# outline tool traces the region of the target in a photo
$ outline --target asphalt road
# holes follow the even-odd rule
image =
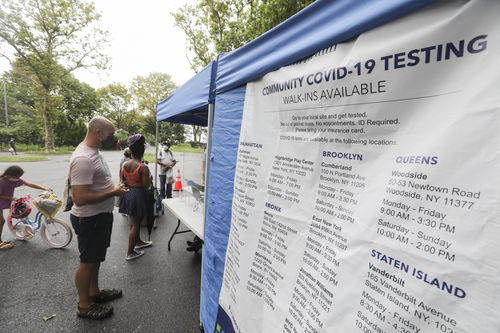
[[[151,234],[154,246],[145,250],[147,254],[134,261],[125,261],[129,227],[128,221],[115,210],[112,239],[106,260],[101,267],[100,288],[122,288],[124,293],[123,297],[111,303],[115,309],[113,316],[102,321],[94,321],[77,318],[76,313],[77,298],[73,280],[79,257],[76,238],[65,249],[51,249],[39,235],[28,241],[14,241],[14,248],[10,250],[0,250],[0,332],[199,332],[199,308],[201,255],[185,251],[186,245],[185,241],[194,238],[191,233],[179,234],[173,239],[171,252],[167,248],[167,242],[176,224],[174,217],[167,213],[157,221],[158,228]],[[55,193],[61,196],[68,169],[69,156],[53,156],[50,161],[15,163],[25,170],[24,178],[31,182],[53,188]],[[181,169],[181,177],[201,183],[201,164],[202,154],[188,153],[176,153],[178,164],[175,169]],[[121,152],[103,152],[104,156],[117,181],[119,162],[122,156]],[[1,239],[12,240],[12,236],[5,225]],[[22,193],[37,194],[35,189],[23,187]],[[60,212],[57,217],[69,222],[69,214]],[[1,170],[14,163],[0,163]],[[56,315],[45,322],[42,317]],[[141,234],[146,237],[147,232],[144,227]],[[150,169],[154,174],[154,165],[150,164]]]

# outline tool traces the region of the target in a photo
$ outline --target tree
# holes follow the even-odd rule
[[[18,142],[37,144],[43,143],[43,124],[41,116],[35,110],[36,99],[35,92],[38,86],[33,74],[28,67],[24,66],[22,61],[17,60],[12,63],[12,70],[4,73],[3,78],[7,83],[10,125],[4,130],[6,134],[14,135]],[[55,131],[55,144],[60,145],[69,145],[77,143],[85,133],[85,126],[82,120],[89,120],[95,112],[99,104],[95,90],[87,84],[79,81],[70,74],[62,78],[62,86],[52,95],[52,100],[57,102],[54,111],[53,124]],[[2,102],[2,116],[4,106]]]
[[[169,74],[159,73],[152,73],[147,76],[138,76],[134,78],[131,84],[130,91],[137,106],[138,112],[143,115],[143,126],[142,130],[151,142],[156,130],[156,104],[169,96],[177,87],[173,82]],[[162,122],[159,129],[161,138],[164,140],[180,142],[184,140],[185,125],[165,122]]]
[[[74,122],[81,119],[89,121],[100,108],[101,102],[95,89],[86,83],[79,81],[72,75],[67,75],[62,80],[62,85],[59,92],[63,99],[63,106],[62,110],[70,122]]]
[[[10,121],[9,126],[5,126],[4,124],[0,125],[0,140],[3,144],[8,141],[10,137],[15,136],[17,143],[24,142],[22,143],[38,144],[42,142],[42,139],[40,129],[40,123],[37,119],[32,116],[25,114],[21,113],[17,113],[10,116]]]
[[[57,145],[68,145],[77,146],[85,136],[87,129],[86,125],[83,119],[81,118],[75,120],[69,119],[64,113],[60,113],[55,116],[54,122],[54,126],[56,135],[55,140]]]
[[[277,25],[313,2],[315,0],[243,0],[198,0],[197,4],[193,5],[187,4],[173,15],[177,26],[181,28],[186,35],[188,56],[192,68],[196,73],[211,62],[217,55],[240,47]],[[199,126],[192,126],[191,132],[196,143],[207,130]]]
[[[24,68],[21,63],[16,61],[17,62],[12,63],[12,69],[9,71],[3,74],[2,80],[6,85],[8,110],[9,118],[18,114],[26,115],[33,118],[36,118],[34,90],[33,85],[33,79],[31,73]],[[2,102],[0,106],[2,118],[4,118],[5,112],[5,106]]]
[[[0,41],[11,47],[15,54],[32,73],[36,83],[35,96],[35,108],[42,118],[43,122],[45,142],[45,150],[54,151],[54,133],[53,120],[55,116],[55,111],[60,105],[61,101],[55,97],[57,90],[61,87],[63,78],[76,69],[90,67],[104,68],[109,59],[101,52],[101,48],[106,42],[107,33],[99,28],[98,23],[100,16],[96,11],[93,4],[75,0],[1,0],[0,13]]]
[[[185,137],[186,127],[182,124],[167,122],[159,122],[159,142],[169,141],[173,144],[177,144],[185,141]]]
[[[202,136],[207,134],[207,132],[206,128],[202,126],[198,126],[192,125],[189,131],[188,132],[193,138],[193,142],[196,143],[197,143],[201,142]]]
[[[97,94],[101,103],[98,113],[114,122],[118,129],[124,129],[123,118],[127,112],[131,110],[132,106],[131,103],[132,97],[125,85],[114,83],[102,88],[98,89]]]
[[[240,47],[277,25],[313,2],[314,0],[231,0],[198,0],[198,4],[192,5],[188,4],[183,7],[173,14],[177,26],[181,28],[186,35],[188,56],[193,70],[197,72],[211,61],[216,58],[217,54],[227,52]]]
[[[257,5],[255,7],[255,11],[250,12],[249,19],[246,25],[245,36],[246,40],[245,43],[250,41],[258,37],[295,14],[315,1],[313,0],[296,0],[292,1],[286,0],[263,0],[257,1]]]

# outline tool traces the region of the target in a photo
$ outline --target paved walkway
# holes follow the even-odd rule
[[[74,271],[78,263],[78,252],[75,238],[66,249],[52,249],[38,236],[27,242],[15,241],[13,250],[0,251],[0,332],[187,332],[198,332],[201,255],[185,251],[185,241],[194,237],[190,233],[177,235],[173,242],[171,251],[167,251],[167,241],[175,226],[175,219],[168,214],[159,219],[157,228],[152,235],[154,246],[146,250],[146,254],[135,261],[125,262],[128,232],[128,221],[115,211],[115,220],[111,244],[106,261],[101,268],[101,287],[123,288],[124,297],[113,302],[115,313],[111,318],[101,321],[91,321],[77,318],[75,313],[77,300],[73,280]],[[67,172],[69,156],[53,156],[50,161],[15,163],[26,169],[25,178],[29,181],[53,188],[57,194],[62,194],[63,183]],[[192,179],[196,180],[200,176],[195,169],[201,167],[196,160],[201,161],[200,154],[186,154],[183,164],[191,163],[188,173],[192,173]],[[105,152],[104,156],[112,170],[117,170],[121,152]],[[2,238],[13,239],[5,226]],[[69,221],[68,213],[58,213],[59,218]],[[13,163],[0,163],[1,171]],[[42,318],[53,314],[57,315],[46,322]],[[25,193],[37,193],[26,187]],[[147,235],[144,228],[142,234]]]

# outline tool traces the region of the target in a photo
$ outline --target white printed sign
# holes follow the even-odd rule
[[[231,324],[218,322],[216,332],[494,332],[500,327],[500,287],[499,168],[500,126],[500,68],[497,63],[500,49],[499,1],[449,2],[441,3],[364,34],[349,42],[333,46],[304,61],[283,68],[247,85],[235,182],[231,228],[220,305]]]

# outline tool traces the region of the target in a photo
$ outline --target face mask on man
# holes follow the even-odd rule
[[[114,132],[109,135],[105,136],[104,138],[100,138],[101,143],[101,147],[102,146],[104,142],[109,141],[111,141],[114,135]],[[103,132],[104,135],[106,135],[106,132]]]

